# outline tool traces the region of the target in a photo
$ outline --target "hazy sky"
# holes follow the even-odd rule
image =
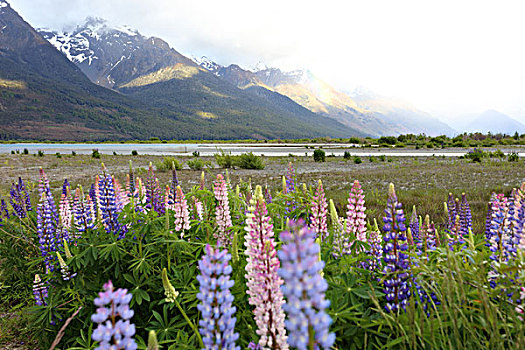
[[[343,91],[351,91],[360,85],[381,94],[403,98],[420,108],[445,119],[462,114],[475,113],[491,108],[507,113],[525,122],[525,1],[443,0],[432,1],[378,0],[352,1],[310,0],[199,0],[7,0],[32,26],[59,29],[82,22],[86,16],[100,16],[115,24],[128,24],[148,36],[154,35],[162,38],[181,53],[190,56],[205,55],[222,64],[237,63],[247,68],[255,66],[259,61],[284,69],[306,68]]]

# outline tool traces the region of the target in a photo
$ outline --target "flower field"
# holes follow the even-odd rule
[[[168,184],[159,181],[151,165],[141,180],[130,165],[126,183],[121,183],[103,167],[88,189],[64,182],[59,197],[41,168],[38,190],[31,193],[22,179],[13,184],[9,196],[0,200],[0,299],[14,310],[23,309],[28,321],[28,331],[42,349],[430,349],[521,349],[525,347],[525,328],[523,319],[525,236],[525,183],[508,193],[492,193],[486,208],[484,230],[473,230],[473,220],[467,193],[442,193],[446,222],[436,222],[416,206],[407,208],[399,201],[393,183],[384,192],[384,214],[372,218],[367,210],[365,194],[358,179],[342,194],[348,199],[340,212],[325,193],[322,179],[310,184],[299,183],[292,164],[283,170],[282,187],[277,191],[249,182],[232,183],[227,172],[210,178],[203,173],[197,186],[180,183],[175,169]]]

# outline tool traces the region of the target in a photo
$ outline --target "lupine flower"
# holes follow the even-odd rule
[[[417,214],[416,208],[417,207],[413,206],[413,209],[410,222],[409,227],[411,231],[412,238],[415,242],[416,241],[420,240],[420,235],[419,218]]]
[[[217,227],[217,231],[214,235],[218,242],[222,247],[226,247],[230,245],[231,241],[231,233],[229,229],[232,225],[231,215],[230,214],[228,194],[226,184],[224,178],[221,174],[217,174],[217,179],[214,183],[214,192],[217,203],[215,212],[216,218]]]
[[[350,238],[347,233],[346,226],[346,220],[338,217],[337,211],[334,202],[330,198],[329,203],[331,221],[333,226],[333,240],[332,238],[333,246],[333,256],[337,258],[343,255],[351,253],[351,245]]]
[[[327,216],[328,212],[328,204],[325,195],[324,189],[321,180],[319,180],[317,189],[314,197],[311,204],[311,211],[312,213],[310,221],[310,228],[315,231],[320,238],[324,241],[328,236]]]
[[[57,245],[61,243],[56,241],[61,238],[57,236],[57,224],[54,219],[54,215],[53,210],[48,199],[45,191],[43,190],[40,201],[37,207],[37,231],[39,238],[39,245],[41,252],[41,256],[44,257],[44,261],[46,266],[46,271],[54,271],[54,252],[56,251]]]
[[[204,190],[206,188],[205,185],[205,174],[203,170],[201,173],[200,185],[199,189],[202,190]]]
[[[265,187],[264,194],[265,200],[268,204],[272,203],[273,198],[272,197],[270,189],[269,191],[267,184]]]
[[[434,224],[430,222],[430,218],[428,214],[427,214],[423,223],[420,233],[421,238],[417,246],[420,251],[433,250],[440,246],[439,238],[436,231]]]
[[[95,183],[91,185],[89,192],[89,196],[92,202],[93,214],[97,220],[98,217],[99,219],[99,206],[100,202],[99,193],[99,177],[98,174],[95,178]]]
[[[462,232],[461,231],[461,223],[460,216],[456,215],[455,223],[454,224],[450,230],[447,230],[448,238],[448,244],[451,250],[453,250],[455,246],[459,246],[465,243]]]
[[[286,176],[286,183],[287,193],[293,193],[295,190],[295,179],[296,177],[292,162],[289,162],[288,168]]]
[[[384,291],[386,295],[386,303],[385,307],[388,312],[396,312],[401,309],[405,310],[410,296],[410,291],[408,283],[409,273],[409,261],[407,252],[408,248],[406,234],[405,217],[403,212],[402,205],[398,200],[395,192],[394,185],[391,183],[389,187],[389,194],[385,213],[383,231],[385,231],[384,239],[386,243],[384,247],[384,258],[385,266],[383,272],[385,273],[384,284]]]
[[[198,199],[196,197],[192,196],[193,202],[193,208],[192,210],[193,214],[192,214],[194,219],[201,221],[205,220],[204,219],[204,208],[202,202]]]
[[[176,196],[177,199],[174,205],[175,225],[175,232],[181,232],[181,238],[183,238],[185,230],[190,230],[189,213],[187,202],[184,194],[180,186],[177,186],[176,191],[177,195]]]
[[[57,251],[56,253],[59,263],[63,280],[67,281],[68,280],[75,277],[77,274],[71,274],[69,271],[69,269],[66,263],[59,252]]]
[[[59,204],[59,208],[60,224],[64,229],[68,230],[71,228],[73,219],[72,207],[69,184],[66,179],[64,182],[63,189],[61,196],[61,199]]]
[[[166,298],[165,297],[166,302],[168,302],[173,303],[179,295],[179,292],[177,292],[169,280],[167,275],[167,271],[166,268],[163,268],[162,273],[162,280]]]
[[[96,350],[111,349],[134,350],[138,348],[133,337],[135,334],[135,325],[129,321],[133,317],[134,311],[128,307],[133,296],[125,289],[118,288],[115,292],[112,282],[108,281],[103,287],[105,292],[99,292],[99,297],[94,299],[94,304],[97,306],[96,313],[91,316],[92,322],[97,323],[97,328],[93,331],[92,338],[94,341],[99,342],[99,346],[95,348]]]
[[[100,177],[99,181],[100,201],[101,220],[107,232],[118,236],[118,240],[124,238],[127,231],[127,227],[119,222],[117,207],[116,202],[112,175],[105,175]]]
[[[40,306],[44,306],[47,305],[46,298],[47,300],[48,294],[48,288],[45,282],[43,282],[38,274],[36,274],[34,279],[33,286],[33,293],[36,305]]]
[[[13,209],[13,213],[17,216],[22,219],[27,217],[27,212],[31,211],[32,209],[30,198],[23,181],[19,176],[18,182],[12,184],[12,187],[10,191],[10,202]]]
[[[374,217],[374,224],[371,230],[368,231],[368,242],[371,248],[366,252],[369,257],[363,267],[376,272],[381,265],[381,259],[383,254],[382,241],[382,236],[378,227],[376,219]]]
[[[56,207],[54,199],[52,194],[47,176],[42,168],[40,168],[40,172],[39,193],[41,199],[43,193],[47,194],[46,195],[46,199],[50,208],[51,214],[52,212],[52,217],[55,223],[55,226],[58,226],[59,222],[59,214]]]
[[[200,286],[197,298],[201,302],[196,306],[200,312],[202,317],[199,321],[200,331],[204,345],[206,349],[240,350],[240,347],[236,346],[235,343],[240,335],[234,331],[236,320],[234,316],[236,309],[232,304],[234,299],[229,289],[234,285],[234,281],[229,278],[233,268],[227,263],[231,260],[231,255],[217,247],[216,250],[208,244],[205,249],[205,254],[199,262],[200,275],[197,276]]]
[[[462,192],[462,198],[460,203],[459,204],[459,211],[458,215],[460,216],[460,234],[466,237],[469,233],[469,231],[472,227],[472,216],[470,206],[466,198],[466,194]]]
[[[280,266],[275,247],[273,225],[270,221],[262,193],[262,188],[257,186],[246,215],[246,229],[245,242],[247,259],[246,272],[247,285],[250,305],[255,306],[254,312],[257,329],[256,333],[260,336],[259,343],[261,349],[288,349],[286,333],[284,326],[284,313],[282,309],[284,302],[283,295],[280,287],[283,282],[277,273]]]
[[[509,226],[508,209],[508,201],[506,197],[498,197],[492,204],[492,216],[490,232],[490,237],[488,237],[488,243],[490,251],[493,253],[490,258],[495,261],[502,262],[506,260],[506,254],[504,242],[506,236],[508,236]]]
[[[161,191],[159,186],[159,182],[154,172],[153,167],[151,162],[149,166],[148,174],[146,178],[146,209],[156,211],[159,215],[163,215],[164,211]]]
[[[445,207],[447,212],[448,218],[447,225],[447,229],[450,229],[449,230],[453,228],[455,224],[456,216],[458,214],[456,206],[456,201],[455,201],[452,193],[449,193],[448,199],[446,203],[445,202]]]
[[[117,179],[113,176],[112,178],[113,180],[115,191],[115,197],[116,201],[117,209],[119,212],[123,210],[126,205],[130,202],[130,198],[127,195],[126,191],[122,189],[122,187]]]
[[[284,244],[278,253],[282,266],[278,271],[284,282],[281,288],[287,302],[282,306],[287,316],[285,323],[288,333],[288,344],[292,347],[302,350],[308,349],[310,344],[314,344],[314,349],[328,349],[335,343],[335,334],[329,332],[329,327],[332,321],[326,310],[330,303],[325,297],[325,293],[328,287],[327,281],[320,275],[325,263],[319,259],[320,246],[315,242],[315,231],[308,229],[303,220],[289,222],[290,231],[281,231],[280,238]]]
[[[172,188],[174,189],[173,194],[173,201],[177,200],[176,199],[176,193],[175,189],[179,186],[179,182],[177,174],[177,171],[175,167],[175,164],[173,164],[172,169]]]
[[[355,180],[350,191],[347,207],[347,218],[346,231],[348,235],[353,234],[356,238],[358,240],[363,242],[366,241],[366,230],[365,197],[362,189],[358,180]]]
[[[6,203],[4,199],[1,199],[0,204],[0,219],[3,218],[7,219],[8,221],[10,218],[10,216],[8,208]]]

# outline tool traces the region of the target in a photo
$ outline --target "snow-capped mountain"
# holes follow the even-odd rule
[[[205,56],[197,57],[195,56],[192,58],[195,63],[200,66],[206,70],[218,75],[219,70],[224,67]]]
[[[111,26],[105,19],[88,17],[84,24],[77,26],[72,32],[59,32],[46,29],[39,29],[40,34],[61,52],[71,61],[75,63],[93,82],[106,87],[115,88],[145,74],[179,63],[187,65],[194,65],[194,63],[174,50],[164,41],[155,37],[146,38],[137,31],[127,26]]]

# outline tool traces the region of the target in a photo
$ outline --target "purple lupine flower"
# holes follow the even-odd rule
[[[466,237],[469,233],[469,231],[472,227],[472,216],[470,206],[467,200],[466,195],[467,194],[463,193],[462,194],[461,202],[459,204],[459,211],[458,215],[460,216],[460,234]]]
[[[347,216],[346,227],[347,235],[354,235],[356,239],[363,242],[366,241],[366,230],[365,197],[359,181],[355,180],[350,191],[347,207]]]
[[[43,193],[47,194],[46,195],[46,199],[49,203],[48,204],[50,208],[51,212],[53,216],[52,217],[55,223],[55,226],[58,226],[59,222],[59,214],[56,207],[54,199],[52,194],[47,176],[42,168],[40,168],[40,172],[39,193],[41,199]]]
[[[332,321],[326,311],[330,303],[325,297],[325,293],[328,287],[327,281],[320,275],[325,263],[319,259],[320,246],[315,242],[315,231],[308,229],[303,220],[289,222],[290,231],[281,231],[280,238],[284,244],[278,253],[282,266],[278,271],[285,283],[280,287],[287,301],[283,306],[287,316],[285,323],[288,333],[288,344],[300,350],[307,350],[312,343],[315,349],[328,349],[335,343],[335,334],[329,332],[329,327]]]
[[[55,252],[58,246],[61,242],[58,240],[62,237],[57,236],[57,224],[54,219],[55,215],[45,192],[43,190],[40,201],[37,207],[37,231],[39,238],[39,247],[46,266],[46,273],[54,270]]]
[[[132,350],[138,349],[133,337],[135,334],[135,325],[129,320],[133,317],[134,311],[128,307],[133,296],[125,289],[121,289],[115,290],[111,281],[108,281],[103,287],[105,292],[99,292],[99,296],[94,299],[94,304],[97,306],[96,313],[91,316],[91,321],[98,324],[92,335],[92,339],[100,344],[95,350],[113,349]]]
[[[427,214],[424,221],[420,231],[420,237],[419,241],[416,245],[418,250],[425,252],[428,250],[433,250],[440,246],[439,238],[436,231],[434,224],[430,222],[430,218],[428,214]]]
[[[36,305],[40,306],[44,306],[47,305],[46,298],[47,300],[48,294],[48,289],[47,284],[43,281],[41,279],[39,275],[35,274],[33,285],[33,294],[35,301]]]
[[[271,193],[271,191],[269,190],[267,185],[265,186],[264,195],[266,203],[271,204],[273,200]]]
[[[230,245],[232,237],[229,229],[232,225],[232,222],[230,212],[228,195],[226,183],[222,174],[218,174],[213,186],[214,190],[214,194],[217,201],[216,210],[215,209],[217,228],[217,232],[214,233],[214,237],[216,238],[218,243],[223,247],[227,247]]]
[[[205,254],[199,262],[200,275],[197,276],[200,286],[197,298],[201,302],[196,306],[200,312],[202,317],[199,321],[200,331],[205,348],[210,349],[241,350],[235,343],[240,335],[234,331],[236,320],[234,316],[237,308],[232,305],[234,298],[229,289],[234,285],[234,281],[230,279],[232,269],[229,263],[231,256],[227,251],[207,245],[205,249]]]
[[[91,184],[88,195],[92,202],[93,208],[93,213],[96,219],[98,217],[99,205],[100,201],[99,200],[99,176],[97,175],[95,179],[95,183]]]
[[[413,242],[410,244],[414,244],[414,242],[417,242],[421,240],[420,233],[419,217],[418,217],[415,205],[414,204],[411,217],[409,225],[410,230]]]
[[[1,199],[0,204],[0,218],[4,218],[8,220],[10,219],[10,216],[8,208],[6,203],[4,199]]]
[[[451,229],[446,230],[448,238],[448,244],[450,249],[454,251],[454,247],[459,246],[465,243],[462,232],[461,231],[461,224],[460,217],[461,216],[457,215],[456,216],[455,222]]]
[[[263,349],[274,349],[287,350],[288,346],[284,322],[285,317],[282,307],[284,303],[283,295],[280,286],[284,283],[278,274],[280,263],[278,259],[275,244],[273,225],[270,221],[262,193],[262,188],[257,186],[246,217],[246,229],[245,242],[247,259],[246,272],[247,285],[250,305],[255,306],[254,312],[257,329],[256,333],[260,336],[258,344]]]
[[[449,193],[448,199],[446,203],[447,212],[448,218],[447,225],[447,229],[451,230],[454,227],[456,219],[456,215],[458,215],[456,206],[456,202],[454,198],[452,193]]]
[[[321,180],[319,180],[317,189],[314,197],[311,204],[311,218],[310,229],[314,230],[317,234],[324,242],[328,236],[328,228],[327,224],[328,204],[325,195],[324,189]]]
[[[77,234],[74,239],[78,240],[83,232],[94,227],[95,219],[91,202],[90,204],[85,198],[81,187],[76,189],[74,200],[74,216],[75,226],[77,230]]]
[[[159,215],[163,215],[165,211],[163,207],[163,203],[161,191],[158,180],[153,169],[152,163],[150,163],[145,185],[146,189],[146,204],[145,208],[149,210],[155,210]]]
[[[99,191],[101,220],[105,228],[106,232],[118,235],[118,239],[124,238],[127,231],[127,227],[119,222],[118,214],[119,214],[116,202],[113,180],[112,176],[108,174],[99,177]]]
[[[176,201],[173,208],[174,212],[175,220],[174,222],[175,226],[175,231],[180,233],[181,238],[185,237],[184,236],[184,231],[190,229],[189,212],[187,201],[183,192],[180,186],[177,186],[176,191]]]
[[[291,193],[295,192],[295,182],[296,176],[294,168],[292,162],[289,162],[289,163],[286,176],[286,185],[287,193]]]
[[[366,252],[369,258],[364,262],[363,267],[371,271],[378,271],[381,264],[381,259],[383,254],[382,241],[382,236],[380,231],[378,227],[376,219],[374,217],[374,224],[368,232],[367,240],[370,246],[369,250]]]
[[[389,184],[389,194],[385,211],[383,231],[385,231],[384,239],[385,243],[384,250],[384,291],[386,295],[386,303],[385,307],[388,312],[396,312],[401,309],[405,310],[410,296],[410,291],[408,283],[409,273],[409,263],[407,239],[406,234],[405,217],[403,212],[402,205],[398,200],[395,191],[394,184]]]
[[[509,206],[508,199],[503,196],[499,196],[492,204],[492,216],[490,232],[490,237],[488,237],[488,243],[490,251],[493,253],[490,257],[493,261],[503,262],[506,260],[507,254],[505,248],[505,239],[508,235],[509,227],[509,215],[508,217]]]
[[[23,180],[19,176],[18,183],[13,183],[10,192],[10,203],[13,209],[13,213],[18,217],[22,219],[26,217],[28,212],[32,210],[32,208],[29,195],[24,184]]]

